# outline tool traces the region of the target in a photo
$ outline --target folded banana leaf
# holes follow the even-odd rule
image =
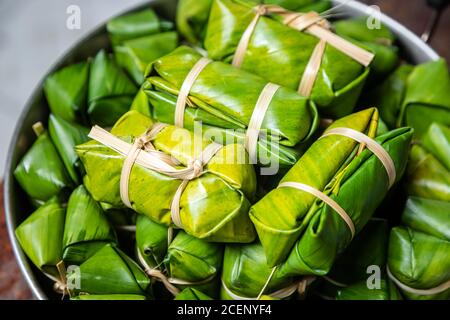
[[[82,293],[96,295],[113,295],[117,294],[136,295],[151,297],[152,295],[150,280],[145,273],[136,262],[135,262],[119,249],[111,244],[107,244],[86,261],[80,265],[79,272],[70,274],[67,280],[75,282],[73,277],[79,277],[80,288],[75,288],[74,292],[78,294]]]
[[[256,299],[261,292],[269,277],[273,269],[267,265],[266,257],[263,248],[259,242],[254,243],[244,245],[232,244],[225,247],[222,276],[221,299]],[[281,277],[279,272],[276,269],[263,293],[267,296],[274,295],[274,298],[278,298],[276,292],[294,285],[295,286],[294,278],[290,277]],[[295,293],[295,289],[291,294]]]
[[[349,19],[337,21],[333,24],[336,34],[353,42],[361,47],[374,53],[375,57],[371,64],[371,77],[375,80],[381,79],[388,74],[395,68],[399,61],[398,51],[399,51],[398,47],[394,45],[396,38],[394,34],[390,31],[388,27],[381,23],[379,26],[374,26],[369,29],[367,17],[359,17],[357,18]]]
[[[296,90],[298,89],[303,74],[315,47],[319,41],[317,37],[301,32],[281,23],[274,17],[263,16],[258,20],[244,57],[241,68],[261,76],[268,81]],[[330,45],[326,45],[320,68],[311,93],[311,98],[317,105],[322,115],[336,119],[352,112],[368,74],[369,70],[354,60]],[[227,62],[231,62],[241,37],[255,16],[253,5],[239,0],[214,0],[209,19],[207,32],[204,44],[210,58]]]
[[[219,242],[252,242],[255,237],[254,228],[248,216],[249,200],[253,198],[256,186],[256,180],[253,167],[249,164],[248,157],[241,145],[228,145],[221,148],[204,168],[205,173],[199,177],[190,181],[182,194],[180,202],[180,215],[182,224],[186,232],[196,237]],[[93,140],[75,147],[87,173],[84,181],[87,188],[95,200],[107,203],[117,208],[124,207],[120,197],[119,183],[124,157],[111,149]],[[129,196],[133,210],[149,217],[154,221],[167,226],[171,225],[170,206],[181,181],[142,167],[136,164],[132,169],[129,181]],[[201,150],[211,143],[209,140],[194,138],[193,132],[173,126],[168,126],[159,132],[153,142],[156,149],[172,156],[184,166],[192,159],[198,156]],[[121,118],[112,129],[111,133],[130,142],[148,130],[153,124],[153,120],[135,111],[130,111]],[[238,156],[243,158],[242,164],[235,160]]]
[[[122,43],[127,40],[133,39],[162,32],[172,29],[174,25],[169,21],[161,20],[152,9],[147,9],[135,12],[134,12],[111,19],[107,24],[107,30],[112,44],[115,45]]]
[[[85,123],[86,121],[86,107],[88,87],[89,65],[89,61],[70,65],[52,74],[45,80],[44,87],[44,92],[48,102],[51,112],[59,117],[69,121]]]
[[[174,300],[212,300],[212,298],[201,292],[193,288],[185,288],[182,292],[175,297]]]
[[[35,211],[24,221],[16,228],[15,232],[18,242],[25,253],[36,267],[46,274],[54,278],[59,278],[59,274],[56,265],[62,260],[63,248],[63,238],[65,215],[65,210],[57,198],[52,198]]]
[[[48,200],[52,197],[60,194],[73,187],[73,183],[66,169],[62,160],[58,154],[57,150],[52,142],[48,133],[44,131],[40,124],[36,132],[38,135],[37,139],[19,162],[14,172],[15,179],[32,200],[34,203],[39,205]]]
[[[149,63],[162,56],[167,54],[175,49],[178,44],[178,37],[176,32],[165,32],[159,34],[151,35],[125,41],[118,45],[114,46],[114,51],[116,60],[119,66],[126,70],[128,73],[137,84],[143,83],[144,79],[144,75],[146,68]]]
[[[259,77],[220,62],[212,62],[201,71],[190,92],[189,98],[195,107],[186,107],[184,123],[186,128],[193,129],[195,121],[201,120],[208,134],[224,141],[239,142],[244,140],[245,132],[259,96],[267,82]],[[259,164],[267,164],[277,160],[286,165],[292,165],[299,153],[292,148],[310,137],[317,127],[318,117],[315,106],[306,99],[292,90],[281,87],[274,96],[265,115],[258,145]],[[155,119],[168,123],[173,123],[178,92],[187,75],[197,61],[201,58],[200,54],[193,49],[182,46],[170,54],[157,60],[152,64],[147,73],[148,77],[143,89],[148,96],[153,109],[152,114]]]
[[[363,92],[361,99],[361,105],[376,105],[380,112],[380,117],[383,119],[390,129],[396,128],[407,85],[407,80],[414,68],[414,66],[407,64],[402,64],[391,73],[382,83],[366,93]]]
[[[88,103],[88,115],[91,123],[103,126],[112,126],[130,107],[137,90],[136,86],[133,82],[116,63],[113,58],[107,54],[104,50],[101,50],[92,61],[89,76]]]
[[[81,183],[81,176],[83,172],[80,161],[74,149],[75,146],[88,141],[88,129],[78,124],[69,122],[58,116],[51,114],[49,118],[49,124],[48,124],[50,136],[64,164],[66,169],[74,183],[78,185]]]
[[[190,42],[194,44],[201,44],[205,37],[207,24],[213,0],[182,0],[178,2],[176,18],[177,29],[180,34]],[[260,3],[271,4],[276,4],[289,10],[306,12],[311,11],[321,12],[331,7],[331,2],[327,0],[260,0],[245,0],[249,3],[256,5]]]
[[[178,232],[169,245],[168,243],[169,231],[167,227],[156,223],[142,215],[137,218],[136,229],[136,244],[139,255],[145,260],[146,267],[155,268],[163,271],[167,276],[172,284],[181,289],[188,287],[199,290],[211,296],[217,296],[218,286],[218,274],[222,264],[223,250],[221,245],[204,241],[191,236],[182,231]]]
[[[434,122],[442,123],[443,125],[450,126],[450,78],[447,64],[444,59],[439,59],[441,60],[429,62],[416,66],[407,79],[407,85],[399,119],[399,125],[406,125],[414,128],[416,137],[420,139],[426,132],[430,124]]]
[[[351,233],[348,226],[340,216],[330,207],[310,194],[293,188],[285,187],[272,190],[251,208],[250,215],[266,253],[269,266],[281,265],[280,270],[284,276],[309,274],[324,275],[328,273],[337,255],[347,247],[351,240]],[[363,228],[388,191],[388,178],[385,168],[376,156],[367,149],[357,153],[359,145],[351,138],[340,136],[327,136],[315,142],[280,182],[297,182],[305,184],[321,191],[329,196],[343,208],[352,220],[357,234]],[[400,128],[377,137],[376,141],[388,152],[394,163],[397,181],[402,175],[406,166],[409,147],[413,130],[409,128]],[[374,136],[377,129],[378,111],[374,108],[361,111],[333,122],[327,130],[338,127],[346,127],[366,134],[370,137]]]
[[[337,292],[336,300],[402,300],[402,296],[392,282],[388,280],[382,279],[380,282],[380,288],[369,289],[365,281],[357,283],[341,289]]]
[[[450,202],[450,164],[449,166],[450,151],[449,147],[450,139],[449,131],[448,127],[433,123],[429,128],[421,144],[415,144],[412,148],[408,165],[407,174],[407,192],[409,195],[432,199],[441,200]]]
[[[450,202],[414,197],[409,197],[402,218],[402,226],[396,227],[391,230],[388,255],[388,265],[391,273],[400,283],[414,289],[429,290],[450,281],[450,230],[449,226],[450,216]],[[432,294],[419,294],[408,289],[400,288],[405,296],[409,299],[450,299],[450,289],[448,285],[446,290]]]
[[[84,294],[71,298],[71,300],[147,300],[147,297],[142,295],[126,294],[119,294],[103,295],[99,295]]]
[[[64,231],[63,244],[63,258],[66,263],[79,265],[90,257],[107,243],[116,243],[117,241],[115,232],[108,220],[99,203],[93,200],[83,185],[75,189],[68,200]]]

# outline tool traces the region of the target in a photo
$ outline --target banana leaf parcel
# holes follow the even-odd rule
[[[87,61],[71,65],[63,68],[50,75],[45,81],[43,89],[51,111],[55,115],[69,121],[82,123],[86,122],[86,106],[88,90],[89,66],[91,62]]]
[[[262,91],[266,92],[268,85],[266,81],[259,77],[221,62],[210,62],[201,71],[194,82],[187,98],[188,105],[184,111],[182,123],[177,125],[193,130],[195,121],[200,121],[205,127],[205,132],[223,142],[227,141],[243,143],[250,124],[254,116],[253,112],[261,99]],[[257,140],[256,158],[259,164],[269,165],[275,162],[285,166],[293,165],[298,157],[298,151],[292,148],[306,140],[314,133],[318,123],[318,115],[314,104],[292,90],[280,86],[274,94],[266,111],[260,129],[254,128],[261,138]],[[176,123],[175,118],[180,91],[187,77],[196,66],[203,61],[201,55],[193,49],[182,46],[170,54],[155,61],[148,70],[148,77],[143,89],[148,96],[152,107],[152,116],[159,121],[167,123]],[[261,112],[259,108],[255,113]]]
[[[392,229],[390,238],[388,256],[388,264],[390,276],[399,288],[408,299],[419,299],[423,300],[434,299],[441,299],[446,300],[450,298],[450,230],[449,226],[450,216],[450,202],[414,197],[409,197],[402,218],[402,225]]]
[[[201,292],[193,288],[185,288],[182,292],[177,295],[174,300],[212,300],[212,298]]]
[[[107,203],[116,208],[123,208],[125,194],[128,199],[128,206],[138,213],[146,215],[154,221],[165,225],[182,227],[188,234],[211,241],[224,242],[252,242],[255,237],[255,231],[248,216],[249,200],[253,198],[256,186],[255,172],[242,145],[234,144],[224,146],[212,145],[210,140],[197,137],[187,130],[173,126],[159,126],[160,130],[150,141],[156,150],[149,152],[139,152],[137,157],[138,163],[131,167],[129,178],[125,180],[128,191],[121,193],[121,176],[125,156],[137,139],[147,135],[149,129],[155,125],[152,119],[135,111],[129,111],[113,127],[110,134],[100,129],[101,134],[106,134],[109,138],[125,147],[120,153],[95,140],[75,147],[87,173],[83,182],[95,200]],[[207,145],[209,152],[214,148],[214,153],[207,164],[197,161],[206,151]],[[163,161],[164,168],[158,167]],[[181,177],[181,173],[190,175]],[[172,220],[178,216],[177,221]]]
[[[151,277],[162,282],[173,295],[177,295],[184,288],[188,287],[199,290],[212,297],[217,297],[219,278],[218,274],[222,264],[223,250],[222,245],[215,243],[207,242],[189,235],[183,231],[179,231],[175,236],[172,235],[173,231],[162,225],[156,223],[141,214],[137,219],[136,228],[136,239],[137,253],[139,260],[144,267],[147,274]]]
[[[145,273],[139,266],[139,265],[114,245],[108,244],[101,249],[86,261],[80,265],[78,272],[69,275],[68,281],[78,284],[78,288],[74,288],[75,294],[106,295],[114,295],[118,294],[123,295],[135,295],[151,297],[153,296],[150,280]]]
[[[101,50],[92,61],[90,69],[88,95],[88,107],[87,112],[91,123],[103,126],[112,126],[122,115],[128,111],[135,96],[138,90],[135,84],[117,64],[114,59],[103,50]]]
[[[337,293],[336,300],[402,300],[402,297],[400,293],[393,282],[385,279],[380,279],[380,288],[368,288],[366,281],[359,282],[351,285],[347,287],[339,289]]]
[[[31,199],[34,204],[39,205],[53,197],[61,194],[73,187],[73,183],[48,133],[43,128],[42,123],[37,123],[32,127],[37,135],[37,139],[19,162],[14,172],[15,179]]]
[[[409,128],[400,128],[377,137],[376,142],[382,155],[365,148],[358,144],[356,136],[365,133],[364,137],[374,137],[378,126],[378,111],[374,108],[361,111],[338,120],[331,124],[320,139],[313,144],[296,164],[283,178],[278,187],[270,192],[250,209],[250,215],[265,251],[269,266],[278,266],[282,275],[326,275],[330,270],[336,256],[346,248],[355,234],[363,228],[392,185],[401,177],[405,169],[413,130]],[[352,139],[342,131],[351,131],[355,135]],[[374,143],[370,138],[363,143]],[[390,158],[390,164],[385,163]]]
[[[246,300],[252,300],[260,298],[263,295],[276,299],[288,298],[294,295],[301,287],[303,282],[291,277],[282,277],[278,271],[268,266],[263,248],[259,242],[243,245],[233,244],[227,245],[225,249],[222,274],[221,299]]]
[[[413,145],[410,156],[407,172],[407,193],[410,195],[450,202],[450,128],[433,122],[430,126],[421,143]]]
[[[213,0],[180,0],[177,7],[176,22],[178,31],[185,39],[194,44],[201,44],[206,36],[206,29],[210,11],[212,6]],[[249,3],[256,5],[260,3],[269,4],[275,4],[283,7],[289,10],[298,11],[311,11],[322,12],[331,7],[331,2],[328,0],[260,0],[245,0]]]
[[[307,14],[294,13],[273,5],[255,6],[247,2],[239,0],[215,0],[212,6],[204,45],[211,59],[224,61],[261,76],[268,81],[296,90],[303,95],[311,98],[317,105],[322,115],[336,119],[352,112],[369,72],[368,66],[373,58],[373,54],[330,32],[328,23],[314,11]],[[352,49],[341,51],[336,48],[344,44]]]
[[[73,300],[86,300],[84,301],[93,300],[121,300],[119,301],[128,300],[147,300],[147,297],[142,295],[126,294],[97,295],[85,294],[81,294],[70,299]]]
[[[367,17],[357,17],[359,18],[347,19],[338,21],[333,24],[336,34],[347,39],[351,40],[356,44],[374,53],[375,56],[371,64],[371,77],[375,80],[381,79],[392,71],[399,62],[398,49],[394,44],[396,37],[389,29],[389,28],[380,22],[379,25],[370,25],[370,22]]]

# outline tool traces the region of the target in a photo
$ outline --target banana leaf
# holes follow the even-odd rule
[[[208,127],[208,134],[224,141],[231,141],[227,139],[222,139],[222,135],[231,136],[232,143],[243,141],[246,129],[259,96],[267,82],[259,77],[220,62],[212,62],[202,71],[191,89],[189,98],[195,107],[187,107],[185,111],[185,127],[192,130],[195,121],[201,120],[203,125]],[[318,125],[318,116],[315,106],[306,99],[292,90],[281,87],[274,96],[271,102],[262,124],[261,135],[265,138],[259,139],[258,149],[259,163],[267,164],[280,161],[288,165],[294,162],[299,152],[291,148],[310,138]],[[200,54],[193,49],[182,46],[170,54],[155,61],[149,68],[147,73],[148,77],[143,87],[144,91],[148,95],[153,109],[152,114],[155,119],[168,123],[173,123],[178,91],[187,75],[197,61],[201,58]]]
[[[180,205],[181,222],[186,232],[196,237],[219,242],[252,242],[255,237],[254,228],[248,216],[249,200],[253,198],[256,186],[256,179],[252,165],[248,164],[248,157],[241,145],[228,145],[221,148],[204,168],[205,173],[198,178],[191,180],[181,196]],[[105,202],[117,208],[123,207],[119,190],[119,183],[124,157],[113,150],[95,141],[90,141],[75,148],[87,172],[84,181],[87,188],[96,201]],[[171,225],[170,207],[175,193],[181,181],[134,164],[129,181],[129,195],[133,210],[167,226]],[[187,130],[173,126],[168,126],[161,131],[153,141],[156,149],[174,157],[184,166],[199,153],[209,144],[210,140],[194,138],[193,134]],[[153,125],[153,120],[135,111],[130,111],[121,118],[112,129],[111,133],[130,142],[142,134]],[[236,161],[238,154],[243,160],[242,164]]]
[[[428,129],[429,125],[434,122],[442,123],[443,125],[450,126],[450,78],[447,65],[444,59],[439,59],[441,60],[429,62],[416,66],[408,77],[405,95],[401,108],[401,112],[398,120],[400,125],[406,125],[414,128],[416,137],[420,140]]]
[[[390,129],[397,127],[398,117],[399,117],[401,105],[403,101],[406,89],[408,76],[409,76],[414,68],[414,66],[407,64],[402,64],[391,73],[380,85],[369,91],[367,94],[363,93],[361,105],[374,105],[379,109],[381,118],[384,120]]]
[[[83,172],[81,163],[74,149],[76,145],[86,142],[88,139],[87,135],[88,133],[88,129],[78,124],[67,121],[55,115],[51,114],[49,117],[49,125],[48,123],[50,137],[53,142],[64,165],[72,180],[76,184],[81,184],[81,175]]]
[[[174,300],[211,300],[213,299],[200,291],[193,288],[185,288],[182,292],[175,297]]]
[[[126,70],[132,79],[138,84],[144,83],[144,75],[147,65],[154,60],[172,51],[177,47],[178,41],[177,33],[173,32],[165,32],[159,34],[151,35],[125,41],[119,45],[114,46],[114,51],[116,60],[119,66]]]
[[[437,160],[439,160],[450,172],[450,126],[445,126],[438,123],[432,123],[427,131],[424,136],[421,144],[425,149],[432,153]]]
[[[320,40],[316,37],[281,24],[276,18],[264,16],[259,19],[249,43],[241,68],[249,71],[264,78],[265,80],[296,90],[315,47]],[[369,68],[364,67],[348,56],[328,44],[325,49],[320,68],[311,93],[311,99],[316,103],[319,110],[324,117],[339,118],[352,112],[369,72]],[[252,5],[241,0],[214,0],[211,11],[205,41],[205,47],[211,59],[231,62],[239,42],[243,34],[255,15]]]
[[[138,251],[141,255],[147,265],[152,268],[157,268],[162,265],[168,249],[168,227],[157,223],[143,215],[138,215],[136,221],[136,246]]]
[[[357,18],[342,20],[338,21],[333,24],[336,34],[349,40],[363,48],[374,53],[375,57],[371,64],[371,75],[374,81],[375,80],[381,79],[388,74],[395,68],[399,61],[398,51],[399,51],[398,47],[394,45],[396,38],[394,34],[390,31],[388,27],[381,23],[379,26],[375,26],[370,29],[367,23],[367,17],[359,17]]]
[[[76,288],[75,293],[85,293],[95,295],[112,295],[119,294],[147,296],[151,298],[152,294],[150,280],[145,273],[136,262],[135,262],[119,249],[111,244],[107,244],[86,261],[80,265],[79,273],[74,273],[69,276],[68,281],[74,281],[73,277],[79,277],[80,288]]]
[[[431,153],[426,150],[420,145],[417,144],[412,146],[407,172],[407,192],[409,195],[432,199],[441,200],[450,202],[450,171]]]
[[[71,298],[71,300],[147,300],[147,297],[142,295],[126,294],[117,294],[103,295],[99,295],[84,294]]]
[[[155,34],[172,29],[174,25],[169,21],[161,20],[152,9],[147,9],[135,12],[120,16],[110,20],[107,24],[107,29],[112,45],[118,45],[128,40]]]
[[[179,0],[177,8],[176,21],[178,32],[189,42],[195,44],[201,44],[205,37],[207,24],[213,0]],[[306,12],[311,11],[322,12],[331,7],[331,2],[327,0],[260,0],[245,0],[254,5],[261,3],[270,4],[275,4],[283,7],[289,10]]]
[[[135,97],[130,108],[130,110],[138,111],[140,113],[149,117],[152,117],[151,111],[151,107],[149,101],[149,99],[143,88],[143,86],[142,85]]]
[[[88,103],[88,113],[90,121],[101,126],[112,126],[130,107],[134,97],[137,92],[137,88],[133,81],[129,79],[125,73],[116,63],[112,57],[107,54],[104,50],[101,50],[92,61],[89,78]]]
[[[402,218],[402,225],[391,230],[388,255],[388,265],[393,276],[403,284],[415,289],[428,289],[436,287],[450,280],[450,230],[448,221],[450,221],[450,202],[414,197],[409,197]],[[402,289],[403,294],[409,299],[450,299],[450,289],[431,295],[418,295]]]
[[[249,213],[265,251],[269,266],[281,265],[279,270],[285,275],[324,275],[328,273],[337,255],[347,247],[351,240],[351,234],[346,223],[334,210],[308,193],[292,188],[277,188],[270,192],[252,207]],[[352,220],[357,234],[363,228],[388,191],[388,179],[385,168],[375,155],[366,149],[360,153],[356,153],[358,145],[353,139],[341,136],[329,136],[315,142],[295,165],[283,178],[281,182],[300,182],[322,191],[334,200],[345,210]],[[375,138],[390,155],[394,163],[396,172],[396,181],[400,178],[405,170],[410,143],[413,130],[409,128],[400,128]],[[364,110],[335,121],[328,129],[338,127],[345,127],[365,133],[372,138],[377,130],[378,111],[373,108]]]
[[[41,204],[48,200],[52,197],[63,193],[67,190],[73,187],[73,183],[61,159],[55,146],[52,142],[48,133],[44,131],[37,131],[38,135],[37,139],[19,162],[14,172],[15,179],[32,200],[34,203]]]
[[[371,289],[367,287],[367,285],[365,281],[357,283],[341,289],[337,292],[336,300],[402,300],[402,297],[395,286],[392,282],[388,280],[382,279],[380,282],[380,288]]]
[[[78,265],[85,261],[106,244],[109,243],[116,243],[117,241],[115,232],[110,224],[99,203],[93,200],[83,185],[75,189],[68,200],[63,239],[63,258],[66,263]]]
[[[233,299],[233,295],[249,299],[256,299],[262,290],[273,270],[267,264],[265,253],[263,248],[259,242],[244,245],[232,244],[225,246],[222,275],[221,299]],[[284,289],[294,284],[294,278],[290,277],[282,277],[276,269],[264,292],[265,296],[269,296],[279,290]]]
[[[52,113],[66,120],[76,122],[85,122],[86,118],[86,107],[88,86],[89,66],[89,61],[67,66],[50,75],[45,81],[43,89],[49,106]]]
[[[59,274],[56,265],[62,260],[63,248],[63,238],[65,215],[65,210],[57,198],[52,198],[35,211],[24,221],[16,228],[15,233],[17,239],[22,249],[36,267],[46,274],[54,278],[59,278]]]

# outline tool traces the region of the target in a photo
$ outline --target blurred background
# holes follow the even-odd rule
[[[37,83],[55,61],[78,40],[88,33],[95,26],[131,7],[146,2],[142,0],[41,0],[37,1],[25,0],[0,0],[0,181],[3,174],[8,147],[16,122],[25,103]],[[423,33],[435,15],[434,10],[428,5],[426,0],[362,0],[366,4],[379,6],[382,12],[397,20],[418,35]],[[4,220],[4,214],[0,212],[0,299],[30,299],[31,294],[26,285],[15,262],[7,236]],[[450,6],[441,12],[441,17],[435,27],[435,31],[429,44],[442,56],[450,62]],[[66,27],[67,8],[72,5],[77,5],[81,10],[81,28],[71,30]],[[0,204],[4,203],[0,192]]]

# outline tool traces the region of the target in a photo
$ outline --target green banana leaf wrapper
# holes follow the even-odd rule
[[[388,74],[395,68],[399,61],[399,51],[398,47],[394,45],[396,38],[394,34],[390,31],[388,27],[381,23],[373,26],[369,29],[368,21],[367,17],[357,17],[359,18],[347,19],[338,21],[332,24],[336,33],[336,34],[349,40],[361,47],[374,53],[375,55],[374,59],[371,64],[371,80],[376,80],[381,79]]]
[[[142,295],[126,294],[117,294],[105,295],[101,295],[81,294],[70,299],[73,300],[81,300],[85,301],[94,300],[121,300],[119,301],[128,300],[147,300],[147,297]]]
[[[391,230],[388,255],[388,266],[393,276],[403,284],[413,289],[429,289],[434,288],[450,280],[450,229],[449,225],[450,217],[450,202],[416,197],[409,197],[402,218],[402,225]],[[450,298],[450,289],[431,295],[419,295],[402,289],[403,294],[409,299],[418,299],[422,300],[435,299],[441,299],[445,300]]]
[[[245,132],[259,96],[261,92],[267,83],[264,79],[221,62],[212,62],[201,71],[190,92],[189,99],[194,107],[186,107],[184,117],[185,128],[193,130],[195,121],[201,121],[208,135],[214,136],[216,140],[236,142],[240,143],[244,140]],[[294,164],[299,152],[292,148],[307,140],[314,132],[318,124],[318,115],[314,104],[292,90],[282,87],[277,91],[270,104],[264,118],[261,129],[258,144],[258,163],[264,165],[280,162],[280,166],[288,166]],[[155,61],[149,68],[143,89],[148,96],[152,107],[152,116],[159,121],[167,123],[173,123],[178,92],[187,75],[195,64],[202,56],[193,49],[183,46],[178,48],[173,52]]]
[[[117,243],[117,238],[115,232],[102,209],[99,203],[92,198],[83,185],[80,185],[71,195],[68,201],[64,228],[63,243],[63,260],[68,264],[80,264],[85,261],[106,244],[111,243]]]
[[[347,247],[351,240],[351,233],[346,223],[334,210],[310,194],[293,188],[278,188],[271,191],[251,208],[250,215],[265,251],[269,266],[281,265],[279,269],[283,275],[324,275],[328,273],[337,255]],[[357,155],[358,144],[352,139],[341,136],[328,136],[315,142],[295,165],[283,178],[281,182],[300,182],[322,191],[334,200],[345,210],[352,220],[357,234],[364,227],[374,211],[388,192],[388,178],[385,168],[376,156],[366,149]],[[394,162],[396,173],[396,180],[400,179],[405,169],[413,130],[409,128],[400,128],[377,137],[376,141],[388,152]],[[370,137],[374,137],[378,126],[378,111],[373,108],[364,110],[335,121],[329,128],[346,127],[366,134]]]
[[[14,171],[14,177],[19,184],[31,199],[34,204],[38,205],[42,204],[54,196],[60,195],[73,188],[73,183],[59,154],[48,133],[45,131],[39,133],[37,139],[22,158]]]
[[[407,172],[407,192],[409,195],[432,199],[441,200],[450,202],[450,165],[449,161],[450,157],[450,137],[449,128],[439,124],[433,123],[425,135],[422,143],[413,145],[410,156]]]
[[[86,122],[86,115],[88,88],[88,82],[90,66],[90,61],[86,61],[67,66],[51,74],[45,81],[43,89],[51,112],[55,115],[69,121],[84,123]]]
[[[201,292],[196,289],[192,288],[185,288],[182,292],[175,297],[174,300],[212,300],[212,298]]]
[[[229,292],[240,297],[250,299],[255,299],[260,293],[272,272],[272,268],[267,265],[266,257],[263,248],[259,242],[244,245],[232,244],[225,246],[222,276],[221,299],[234,299]],[[294,283],[294,278],[290,277],[282,277],[276,269],[264,293],[267,296],[281,289],[288,287]]]
[[[266,80],[294,90],[298,89],[300,81],[314,49],[319,41],[317,37],[299,31],[282,24],[274,17],[263,16],[259,19],[249,43],[241,68],[261,76]],[[323,56],[321,65],[311,93],[311,99],[316,103],[321,115],[333,118],[339,118],[352,112],[370,70],[328,44]],[[253,5],[237,0],[215,0],[212,6],[204,45],[211,59],[231,62],[241,37],[254,17]]]
[[[150,219],[142,215],[137,217],[136,228],[136,245],[138,251],[150,268],[157,268],[164,271],[169,279],[181,280],[181,282],[176,281],[172,282],[175,286],[181,289],[188,287],[199,290],[213,297],[217,296],[219,279],[218,274],[222,265],[223,249],[221,245],[215,243],[207,242],[189,235],[183,231],[179,231],[169,246],[168,241],[168,228],[154,222]]]
[[[35,266],[40,270],[51,277],[58,279],[59,275],[56,265],[62,260],[63,250],[63,238],[65,218],[65,211],[58,199],[55,197],[49,200],[34,212],[16,228],[15,233],[17,239],[22,249]]]
[[[203,42],[206,34],[206,29],[210,11],[212,6],[213,0],[180,0],[177,7],[176,22],[178,32],[187,40],[191,43],[199,45]],[[256,5],[260,3],[269,4],[276,4],[289,10],[306,12],[311,11],[322,12],[331,7],[331,2],[327,0],[265,0],[261,1],[255,0],[246,0],[249,4]]]
[[[427,131],[432,122],[437,122],[450,127],[450,78],[447,64],[444,59],[440,60],[429,62],[416,66],[407,79],[407,86],[398,121],[399,125],[406,125],[414,128],[416,137],[420,140]]]
[[[158,17],[154,10],[149,8],[149,9],[142,10],[124,15],[122,15],[112,19],[108,22],[106,27],[112,44],[117,45],[122,43],[125,41],[146,36],[163,32],[173,28],[173,24],[169,21],[163,20]]]
[[[369,289],[365,281],[360,282],[349,286],[345,288],[341,288],[337,293],[336,300],[402,300],[402,296],[394,284],[390,280],[380,279],[380,288]]]
[[[49,117],[49,121],[48,126],[50,137],[54,144],[63,163],[73,182],[77,185],[81,183],[81,178],[83,171],[81,163],[74,149],[75,146],[88,141],[87,135],[89,130],[85,127],[75,123],[72,123],[52,114]]]
[[[67,281],[76,284],[80,287],[74,289],[74,294],[107,295],[132,295],[145,296],[151,298],[153,294],[150,280],[140,266],[117,247],[108,243],[86,261],[80,265],[79,272],[70,274]]]
[[[255,237],[255,231],[248,216],[249,200],[253,198],[256,186],[256,180],[254,170],[242,145],[232,144],[221,148],[204,168],[205,173],[190,182],[182,194],[180,202],[180,215],[182,224],[186,232],[196,237],[219,242],[252,242]],[[116,208],[124,207],[120,197],[119,183],[124,157],[111,149],[95,141],[90,141],[75,148],[87,173],[84,180],[85,185],[95,200],[108,203]],[[175,193],[181,181],[134,164],[129,181],[129,196],[133,210],[167,226],[171,225],[170,207]],[[159,133],[153,142],[156,149],[174,157],[184,166],[195,157],[211,142],[205,139],[197,138],[188,130],[169,125]],[[131,143],[137,137],[141,135],[153,125],[153,120],[135,111],[130,111],[121,118],[112,129],[111,133]],[[235,160],[242,160],[243,164]]]
[[[117,64],[112,56],[110,56],[102,49],[92,61],[89,75],[88,102],[88,107],[87,112],[91,123],[106,127],[111,126],[125,113],[129,110],[134,97],[139,89],[135,84]]]

